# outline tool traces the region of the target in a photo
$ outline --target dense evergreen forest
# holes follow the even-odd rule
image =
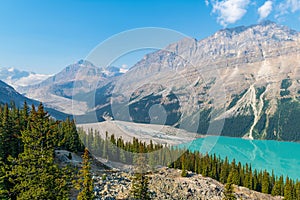
[[[226,188],[230,189],[232,184],[243,186],[256,191],[276,195],[282,195],[287,200],[300,200],[300,180],[292,180],[288,177],[278,176],[266,171],[253,170],[250,164],[243,165],[234,160],[230,161],[226,158],[224,160],[214,155],[204,155],[198,152],[191,152],[187,150],[158,144],[142,142],[135,138],[129,142],[108,133],[103,137],[96,131],[90,130],[87,134],[82,130],[77,130],[74,120],[59,121],[52,118],[45,112],[42,104],[36,109],[33,105],[30,109],[25,102],[22,109],[19,109],[13,104],[0,106],[0,199],[69,199],[71,189],[76,188],[78,192],[77,199],[93,199],[93,181],[90,173],[91,169],[88,150],[84,146],[88,147],[93,156],[105,158],[112,161],[139,165],[143,165],[137,173],[134,180],[134,196],[142,195],[147,198],[147,180],[144,175],[149,170],[160,164],[174,168],[182,169],[182,176],[188,176],[187,171],[192,171],[214,179],[226,184]],[[82,166],[80,170],[72,166],[60,166],[55,159],[55,152],[58,148],[74,152],[84,152]],[[143,190],[135,186],[140,182]]]
[[[33,105],[31,110],[25,102],[22,109],[18,109],[13,103],[9,105],[0,106],[0,171],[0,199],[69,199],[70,195],[70,189],[81,179],[85,180],[85,176],[80,176],[83,172],[77,173],[77,168],[70,166],[60,167],[55,160],[55,150],[60,149],[68,150],[74,152],[83,151],[84,147],[78,135],[74,121],[69,119],[62,121],[58,121],[52,118],[45,112],[42,104],[36,109]],[[83,168],[87,174],[89,169],[84,168],[85,163],[83,163]],[[84,187],[81,187],[78,192],[81,194]],[[81,196],[87,195],[84,192]]]
[[[126,142],[121,138],[117,138],[112,134],[110,137],[107,132],[105,138],[102,138],[98,131],[90,130],[87,135],[81,130],[79,133],[85,145],[89,147],[94,155],[99,157],[106,158],[111,161],[115,161],[130,164],[137,164],[141,158],[141,154],[143,157],[143,171],[139,171],[138,173],[145,173],[150,169],[158,165],[168,166],[174,168],[182,169],[182,176],[186,176],[188,175],[187,171],[192,171],[207,177],[210,177],[224,184],[229,185],[233,184],[246,187],[252,190],[268,194],[284,196],[284,199],[289,200],[300,200],[300,184],[299,180],[293,180],[288,177],[279,176],[275,176],[273,172],[271,174],[265,170],[261,171],[254,169],[248,164],[242,165],[239,161],[238,164],[235,160],[229,161],[226,157],[224,160],[214,155],[204,155],[197,151],[193,152],[187,150],[155,144],[151,140],[149,144],[142,142],[135,138],[133,138],[132,142]]]

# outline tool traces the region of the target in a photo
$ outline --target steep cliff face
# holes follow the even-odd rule
[[[156,122],[172,125],[205,134],[220,134],[229,136],[257,138],[292,140],[300,140],[299,126],[296,120],[300,115],[299,103],[300,95],[300,58],[300,36],[298,32],[272,22],[265,22],[260,24],[247,27],[241,27],[221,30],[208,38],[198,41],[194,39],[185,39],[169,46],[165,49],[147,55],[124,75],[112,82],[113,88],[106,97],[111,99],[112,105],[105,108],[105,112],[108,112],[117,119],[149,123],[155,119]],[[161,106],[157,112],[151,112],[152,107],[157,104]],[[96,108],[104,108],[100,104],[96,104]],[[96,115],[99,115],[104,112],[103,110]]]

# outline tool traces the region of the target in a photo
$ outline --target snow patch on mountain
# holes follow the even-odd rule
[[[18,90],[19,87],[22,87],[37,84],[43,81],[52,76],[52,75],[41,74],[37,74],[33,72],[22,71],[12,67],[10,68],[0,68],[0,80],[1,80],[12,86],[16,89]]]

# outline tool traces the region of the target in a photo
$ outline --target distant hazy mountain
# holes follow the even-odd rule
[[[52,75],[38,74],[37,74],[33,72],[22,71],[14,68],[0,68],[0,80],[1,80],[7,83],[17,89],[21,86],[22,87],[34,84],[37,84],[50,77]]]
[[[30,107],[33,103],[36,106],[38,106],[40,102],[28,98],[24,96],[19,93],[12,87],[2,81],[0,81],[0,104],[6,104],[6,103],[10,105],[11,102],[13,102],[17,105],[16,106],[21,108],[25,102],[25,100]],[[57,111],[51,108],[47,107],[45,107],[45,110],[53,117],[60,120],[66,119],[66,118],[68,115],[59,111]]]
[[[298,32],[272,22],[268,21],[257,25],[220,30],[208,38],[198,41],[194,39],[186,39],[170,45],[164,50],[160,50],[147,55],[125,74],[96,90],[96,105],[87,104],[90,110],[96,109],[96,117],[109,114],[118,119],[146,123],[150,123],[153,119],[158,123],[163,123],[180,127],[184,124],[186,128],[198,126],[197,131],[204,134],[217,134],[216,129],[226,120],[220,134],[229,136],[285,140],[300,140],[300,102],[300,36]],[[151,112],[151,107],[157,104],[163,106],[156,112]],[[112,95],[114,98],[113,112],[110,103]],[[85,97],[93,97],[94,92],[87,93]],[[160,110],[165,109],[165,114]]]
[[[88,110],[86,102],[76,101],[75,100],[72,102],[72,95],[76,95],[79,96],[93,90],[99,86],[101,86],[108,81],[123,74],[123,70],[119,68],[115,67],[102,68],[94,66],[90,61],[81,60],[76,63],[70,65],[65,68],[60,72],[37,84],[31,85],[24,87],[20,87],[19,90],[22,94],[24,94],[28,97],[41,101],[55,109],[68,113],[73,114],[83,114]],[[74,108],[72,110],[72,103]]]

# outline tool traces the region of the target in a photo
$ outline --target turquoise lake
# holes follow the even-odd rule
[[[228,157],[230,161],[233,159],[244,164],[247,163],[251,164],[253,168],[260,170],[261,169],[265,169],[272,173],[272,169],[276,175],[281,175],[288,176],[293,179],[300,179],[300,143],[286,142],[273,141],[267,140],[250,140],[238,138],[225,137],[221,136],[208,136],[204,138],[199,138],[188,144],[183,145],[187,148],[192,151],[196,150],[205,153],[220,155],[221,159],[222,158]]]

